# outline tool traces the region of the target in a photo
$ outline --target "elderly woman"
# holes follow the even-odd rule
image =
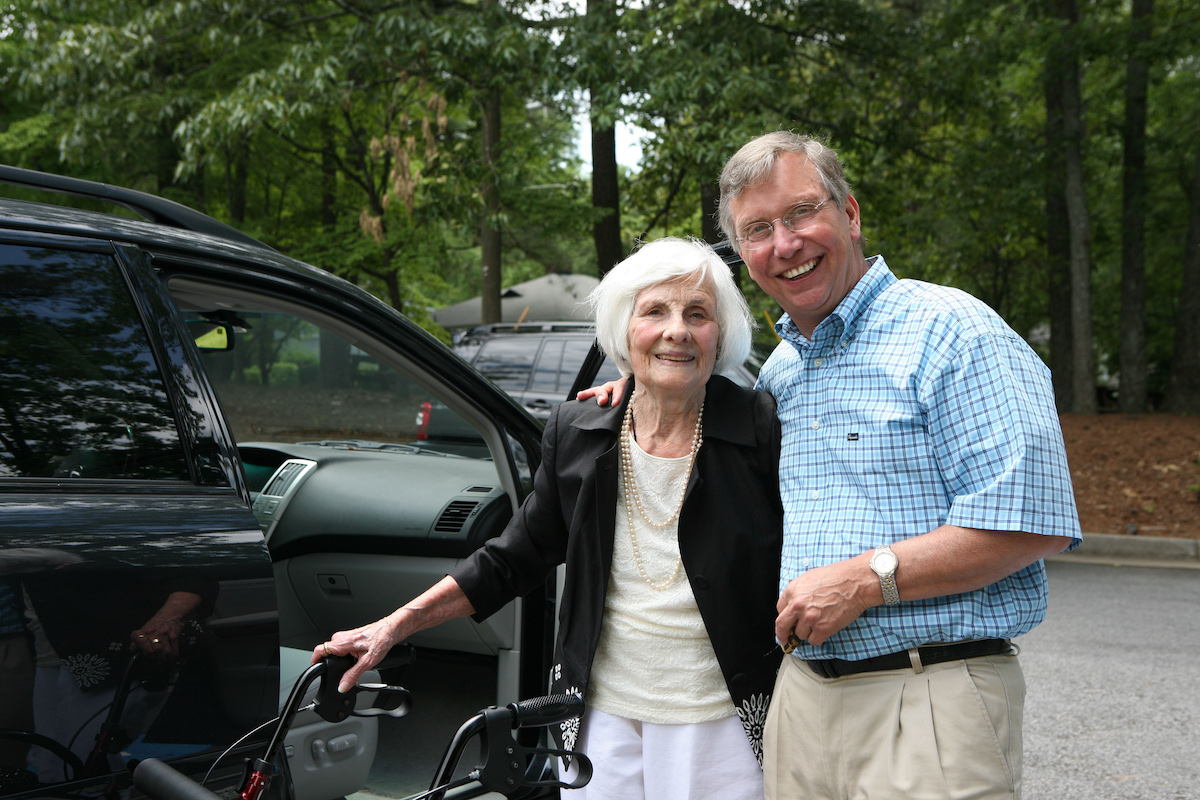
[[[543,457],[532,492],[506,530],[425,593],[378,622],[336,635],[314,650],[314,662],[327,651],[359,658],[344,685],[411,634],[451,618],[472,615],[481,620],[540,583],[558,564],[566,563],[551,691],[583,694],[588,709],[578,726],[555,731],[565,748],[587,752],[596,770],[590,783],[570,796],[584,798],[762,798],[761,729],[781,654],[773,639],[783,515],[777,486],[780,430],[771,396],[738,387],[713,371],[743,362],[750,348],[751,315],[724,262],[703,242],[665,239],[648,244],[610,271],[588,300],[596,311],[598,342],[631,381],[627,402],[615,408],[571,401],[559,405],[543,433]]]

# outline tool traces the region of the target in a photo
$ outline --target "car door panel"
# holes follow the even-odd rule
[[[27,671],[6,662],[4,685],[26,683],[25,704],[7,703],[0,711],[0,728],[30,731],[34,745],[2,748],[13,775],[44,784],[106,782],[122,775],[129,755],[190,756],[218,751],[275,713],[273,694],[277,682],[278,638],[273,594],[232,591],[239,583],[271,580],[263,536],[236,483],[232,442],[222,438],[215,408],[202,393],[203,379],[180,334],[168,335],[174,317],[158,283],[148,279],[148,260],[133,247],[117,248],[104,241],[23,234],[0,244],[0,334],[6,356],[0,376],[0,398],[4,406],[0,460],[0,602],[5,608],[10,654],[27,653],[33,662]]]
[[[323,632],[366,624],[391,613],[403,600],[417,596],[456,565],[456,559],[368,555],[348,553],[318,553],[287,559],[282,576],[277,570],[277,581],[287,586],[314,627],[308,631],[288,629],[284,636],[284,644],[323,640]],[[492,655],[516,647],[516,605],[516,600],[480,624],[468,618],[448,621],[411,637],[410,642],[417,646],[469,653]]]

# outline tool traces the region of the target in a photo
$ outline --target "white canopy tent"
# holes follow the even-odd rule
[[[529,281],[515,285],[503,291],[501,297],[501,322],[562,321],[592,321],[592,316],[582,301],[599,284],[599,279],[591,276],[572,274],[549,274]],[[482,301],[479,296],[433,312],[432,317],[439,324],[448,329],[466,328],[481,324]]]

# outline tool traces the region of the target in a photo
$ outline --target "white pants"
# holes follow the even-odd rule
[[[71,751],[85,762],[96,743],[96,736],[107,719],[109,709],[117,695],[114,688],[85,692],[81,690],[66,666],[37,666],[33,694],[35,731],[65,745],[71,743]],[[143,734],[156,717],[169,693],[165,691],[151,693],[136,685],[128,693],[120,722],[124,732],[133,738]],[[28,764],[44,783],[64,781],[70,778],[68,767],[60,758],[44,748],[35,746],[29,749]],[[110,754],[108,760],[111,771],[124,770],[126,758],[119,754]]]
[[[565,800],[763,800],[762,772],[737,715],[705,723],[679,724],[662,724],[638,722],[589,708],[581,721],[581,731],[577,749],[586,754],[593,764],[593,776],[587,787],[563,792]],[[563,770],[562,781],[571,782],[577,774],[577,762],[573,759],[570,767]]]

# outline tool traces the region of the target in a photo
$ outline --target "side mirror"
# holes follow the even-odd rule
[[[199,320],[188,320],[186,323],[188,330],[196,345],[201,351],[216,352],[231,351],[234,346],[234,331],[232,326],[201,319]]]

